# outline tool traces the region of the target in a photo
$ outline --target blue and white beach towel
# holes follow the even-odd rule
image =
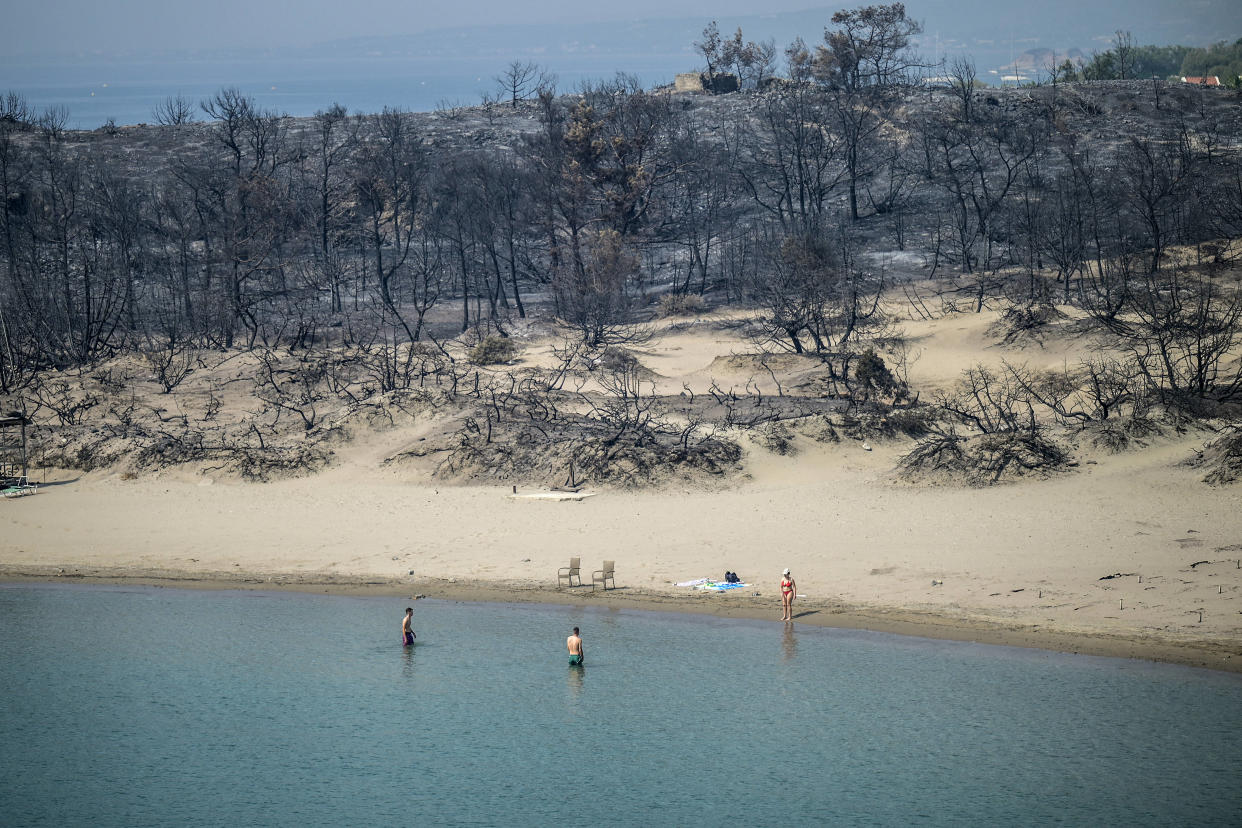
[[[689,587],[696,589],[721,592],[729,590],[744,588],[751,586],[746,583],[734,583],[718,582],[705,578],[698,579],[677,583],[676,586]]]
[[[749,587],[750,585],[746,583],[736,583],[714,582],[709,581],[705,584],[701,585],[695,588],[706,590],[720,592],[724,591]]]

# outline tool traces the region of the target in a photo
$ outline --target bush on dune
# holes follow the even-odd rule
[[[1189,463],[1193,467],[1208,470],[1203,482],[1216,486],[1232,484],[1242,478],[1242,425],[1234,424],[1227,427],[1222,434],[1206,445],[1204,451],[1196,455]]]
[[[915,482],[943,482],[982,486],[1030,476],[1043,477],[1065,470],[1071,463],[1068,451],[1057,443],[1039,434],[1003,432],[964,437],[951,430],[921,440],[899,461],[898,472],[902,478]]]
[[[469,351],[468,357],[471,362],[477,365],[484,365],[503,364],[513,359],[517,354],[518,348],[511,338],[491,335],[484,338]]]

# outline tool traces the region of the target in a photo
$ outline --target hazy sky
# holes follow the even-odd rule
[[[0,0],[4,5],[0,18],[0,58],[43,54],[92,53],[111,55],[167,49],[308,46],[333,39],[373,35],[406,35],[447,27],[523,23],[597,23],[603,21],[679,18],[726,21],[733,18],[822,9],[825,24],[835,10],[891,0],[714,0],[710,3],[687,0],[624,0],[615,4],[575,0],[207,0]],[[1131,29],[1140,43],[1196,43],[1238,36],[1237,0],[1101,0],[1085,6],[1080,0],[904,0],[911,16],[926,23],[928,36],[1002,38],[1024,43],[1033,35],[1054,41],[1043,45],[1104,48],[1114,29]],[[809,29],[805,34],[814,41],[820,34]]]
[[[347,0],[77,0],[4,0],[4,26],[0,27],[0,49],[11,55],[55,51],[113,52],[159,48],[294,46],[351,36],[409,34],[430,29],[464,25],[553,21],[578,22],[667,17],[701,17],[801,10],[821,5],[813,0],[714,0],[709,4],[687,0],[628,0],[618,5],[573,0]]]

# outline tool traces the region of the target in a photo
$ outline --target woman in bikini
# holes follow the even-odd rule
[[[792,604],[796,594],[796,584],[788,568],[783,570],[783,575],[781,583],[781,593],[783,608],[783,621],[792,621]]]

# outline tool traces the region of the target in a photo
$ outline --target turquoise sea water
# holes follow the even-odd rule
[[[1239,825],[1242,805],[1242,676],[1161,665],[761,622],[602,609],[419,601],[415,605],[416,648],[402,649],[398,633],[406,599],[46,585],[0,586],[0,825],[170,825]],[[582,670],[568,667],[563,642],[572,625],[582,626],[587,658]]]
[[[20,93],[37,113],[49,107],[64,107],[70,129],[95,129],[111,119],[118,125],[154,123],[153,110],[171,96],[182,96],[193,102],[195,119],[207,119],[198,105],[226,86],[236,86],[261,108],[297,117],[309,116],[339,103],[351,113],[378,113],[386,106],[413,111],[432,111],[445,106],[478,106],[484,93],[497,95],[496,77],[502,74],[509,60],[498,57],[491,60],[259,60],[162,62],[142,61],[20,63],[0,58],[0,95],[10,90]],[[560,92],[574,92],[583,83],[613,78],[617,69],[632,73],[646,86],[671,82],[674,74],[685,69],[677,60],[629,59],[615,65],[600,61],[564,62],[553,69]]]

